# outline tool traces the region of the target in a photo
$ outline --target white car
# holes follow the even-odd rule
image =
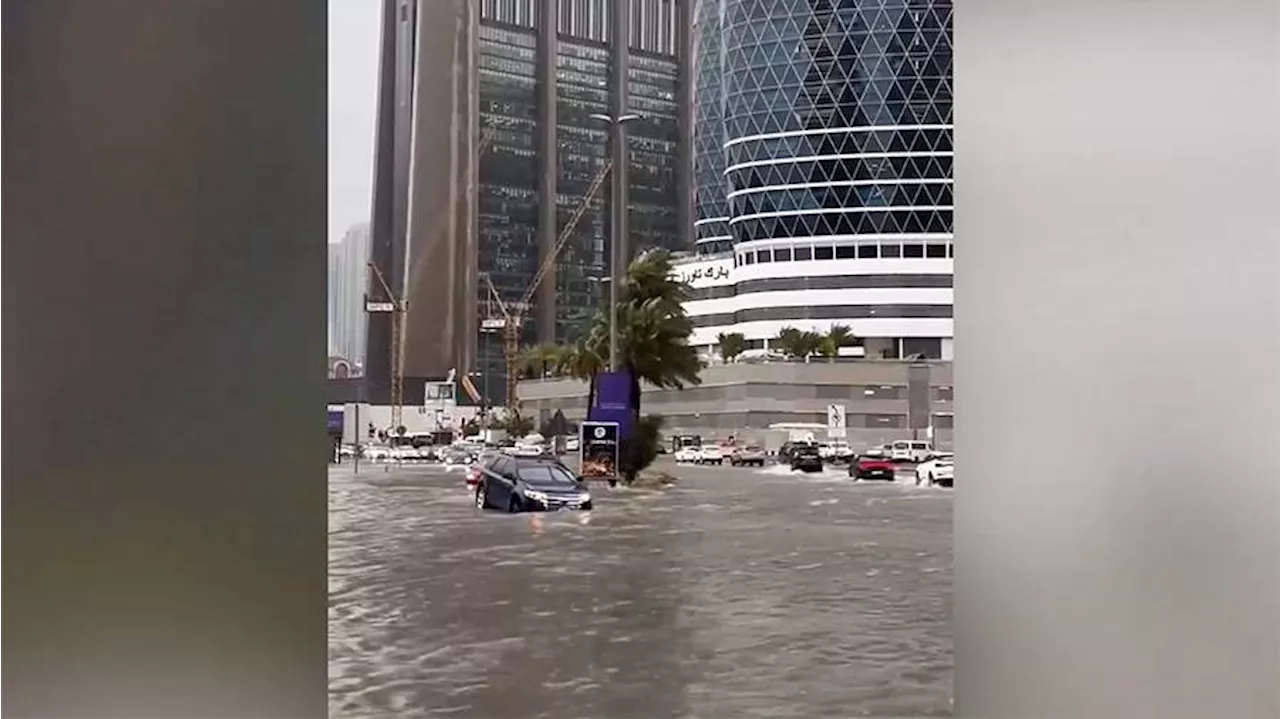
[[[953,486],[953,474],[954,470],[953,455],[949,453],[935,454],[916,467],[916,485],[925,484],[929,486],[940,486],[949,487]]]
[[[677,463],[695,463],[699,461],[700,450],[696,447],[683,447],[675,451],[674,458]]]
[[[714,464],[721,465],[724,461],[724,450],[718,445],[711,444],[705,445],[698,449],[695,461],[701,464]]]
[[[517,442],[513,448],[511,454],[518,457],[535,458],[543,456],[546,452],[544,446],[540,444],[521,442]]]
[[[841,440],[831,441],[829,446],[830,450],[830,458],[839,461],[847,461],[852,459],[855,453],[847,441]]]
[[[900,440],[892,442],[890,450],[890,457],[895,461],[914,463],[922,463],[935,453],[931,444],[927,441],[907,440]]]

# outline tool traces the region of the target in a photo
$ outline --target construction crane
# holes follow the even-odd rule
[[[408,317],[408,302],[393,291],[379,268],[369,261],[372,278],[382,290],[387,300],[381,303],[366,302],[366,312],[387,312],[391,314],[390,381],[391,429],[396,430],[402,426],[404,365],[405,346],[404,341]],[[483,134],[476,148],[476,164],[492,143],[494,132],[488,131]],[[446,230],[451,213],[442,212],[430,236],[438,235]],[[424,268],[425,256],[415,261],[411,274],[415,282]]]
[[[403,352],[403,325],[408,303],[401,297],[394,293],[380,270],[372,261],[368,263],[372,277],[382,289],[387,301],[380,303],[366,301],[366,311],[371,312],[389,312],[391,316],[390,363],[390,381],[391,427],[394,431],[402,425],[403,391],[403,373],[404,369]]]
[[[602,186],[612,168],[612,160],[608,160],[602,167],[589,186],[580,203],[560,233],[552,250],[543,260],[519,301],[512,306],[505,303],[488,274],[483,275],[491,297],[501,313],[501,318],[494,318],[491,312],[485,324],[496,325],[500,322],[503,330],[506,377],[506,394],[509,408],[518,409],[519,405],[516,393],[518,375],[517,368],[520,340],[526,312],[541,282],[555,264],[557,257]]]

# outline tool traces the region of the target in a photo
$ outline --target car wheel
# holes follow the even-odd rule
[[[593,506],[592,502],[589,501],[581,505],[580,509],[586,511],[592,510]]]
[[[475,501],[477,509],[488,509],[487,490],[486,485],[480,484],[477,488],[475,496]]]

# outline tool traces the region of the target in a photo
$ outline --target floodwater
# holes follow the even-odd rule
[[[951,491],[894,483],[856,483],[838,474],[792,475],[780,469],[662,467],[682,478],[675,487],[655,492],[598,489],[594,512],[514,515],[474,509],[461,475],[434,467],[394,468],[363,464],[357,477],[349,465],[330,470],[330,709],[333,717],[644,718],[948,716],[951,709]]]

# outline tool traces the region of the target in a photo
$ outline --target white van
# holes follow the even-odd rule
[[[917,463],[923,462],[934,453],[931,443],[927,441],[909,440],[899,440],[893,442],[890,449],[891,460]]]

